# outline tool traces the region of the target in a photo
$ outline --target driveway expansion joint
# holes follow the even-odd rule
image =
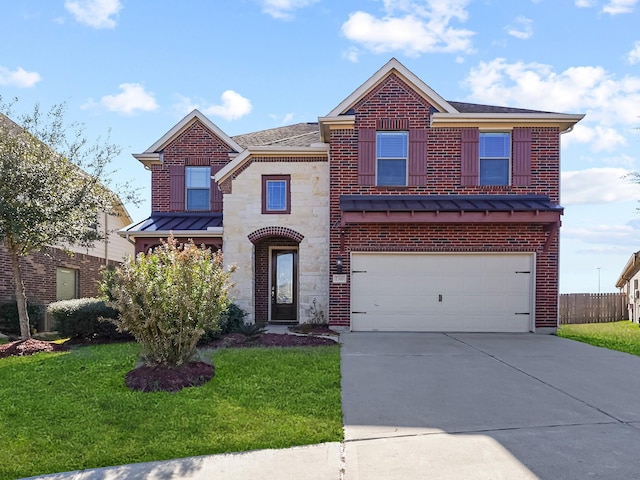
[[[445,332],[446,336],[465,345],[466,346],[475,350],[516,371],[533,379],[550,388],[555,390],[560,393],[565,395],[572,399],[585,405],[612,419],[617,423],[625,424],[626,422],[621,419],[616,417],[610,413],[596,406],[549,383],[539,378],[534,375],[519,368],[494,355],[455,337]]]

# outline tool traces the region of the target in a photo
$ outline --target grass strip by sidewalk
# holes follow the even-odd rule
[[[575,340],[597,346],[628,353],[640,356],[640,327],[636,324],[630,321],[618,321],[620,322],[581,324],[570,324],[562,325],[558,332],[558,336]]]
[[[134,365],[139,353],[138,344],[130,343],[77,348],[67,353],[43,353],[32,356],[0,358],[0,480],[82,469],[218,453],[291,446],[343,440],[340,389],[339,347],[226,349],[215,352],[213,358],[216,374],[213,380],[201,387],[188,388],[174,394],[132,392],[124,384],[124,376]]]

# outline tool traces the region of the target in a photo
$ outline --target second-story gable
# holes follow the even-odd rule
[[[446,101],[393,59],[375,75],[327,116],[320,119],[324,138],[331,146],[332,169],[331,176],[336,194],[459,194],[466,195],[489,194],[545,195],[556,204],[559,198],[560,157],[560,134],[579,120],[582,116]]]

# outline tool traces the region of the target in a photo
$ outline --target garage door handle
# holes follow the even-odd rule
[[[439,302],[442,302],[442,294],[439,294],[438,299]]]
[[[528,312],[516,312],[513,314],[518,315],[530,315],[530,313]]]

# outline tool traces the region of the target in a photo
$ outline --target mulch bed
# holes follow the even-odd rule
[[[187,387],[198,386],[202,385],[212,379],[215,373],[214,366],[204,362],[190,362],[178,367],[170,367],[165,365],[141,366],[132,370],[125,375],[125,383],[130,389],[145,392],[154,392],[158,391],[175,392]]]
[[[0,358],[3,358],[13,356],[23,356],[30,355],[41,352],[61,352],[68,351],[70,347],[66,345],[39,340],[31,338],[32,339],[14,341],[0,346]]]
[[[236,348],[259,347],[285,347],[308,346],[314,346],[333,345],[337,343],[336,340],[315,336],[268,333],[263,333],[252,337],[248,337],[242,334],[236,333],[226,335],[220,339],[207,343],[204,347],[215,348]]]

